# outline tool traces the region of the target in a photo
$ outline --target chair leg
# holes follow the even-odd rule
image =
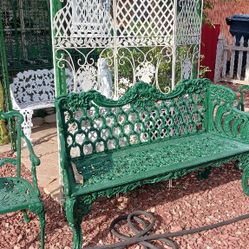
[[[23,116],[24,120],[24,122],[22,124],[22,128],[23,132],[28,139],[31,140],[31,129],[33,126],[32,120],[33,110],[29,109],[25,109],[20,111]]]
[[[31,209],[30,207],[30,211],[34,213],[38,216],[40,225],[40,245],[41,243],[40,248],[43,249],[44,249],[44,245],[45,229],[45,214],[44,205],[41,201],[39,204],[34,206]]]
[[[70,226],[73,232],[73,249],[81,249],[82,247],[81,248],[82,242],[82,237],[81,224],[77,222],[72,226]]]
[[[241,182],[242,184],[243,192],[247,195],[249,196],[249,154],[244,154],[243,156],[242,154],[239,160],[239,167],[242,171],[242,182]]]
[[[45,214],[44,210],[39,214],[38,214],[40,225],[40,241],[41,247],[39,248],[44,249],[44,245],[45,229]]]
[[[82,243],[82,236],[81,225],[81,221],[80,214],[78,217],[77,213],[78,209],[76,200],[75,198],[71,198],[66,200],[65,207],[66,217],[70,227],[73,233],[73,249],[81,249]]]

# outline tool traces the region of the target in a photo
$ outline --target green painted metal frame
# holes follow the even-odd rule
[[[245,194],[249,195],[248,179],[249,175],[249,114],[241,111],[234,107],[236,95],[233,91],[225,87],[211,84],[208,79],[198,79],[180,82],[174,91],[167,95],[163,94],[150,85],[143,83],[138,83],[132,88],[120,99],[116,101],[107,99],[98,92],[93,91],[77,94],[73,93],[67,96],[61,96],[56,101],[60,141],[60,164],[63,177],[65,200],[65,211],[68,222],[73,232],[73,249],[79,249],[82,245],[81,223],[84,215],[89,212],[92,204],[98,197],[103,196],[111,197],[118,193],[128,192],[142,185],[154,183],[164,180],[175,179],[194,171],[209,172],[211,167],[217,167],[226,162],[233,161],[239,161],[239,167],[243,171],[242,180],[242,186]],[[208,156],[208,161],[193,159],[188,159],[188,153],[180,153],[175,155],[176,159],[180,157],[176,168],[170,170],[163,166],[158,172],[150,173],[144,171],[147,164],[139,165],[144,159],[144,151],[153,146],[155,148],[147,155],[153,158],[155,164],[160,163],[164,160],[165,166],[169,161],[166,157],[157,156],[160,150],[159,143],[164,143],[164,153],[170,152],[172,144],[179,146],[179,139],[191,139],[191,135],[202,144],[206,142],[202,140],[205,133],[209,139],[209,145],[218,154]],[[100,178],[91,186],[90,182],[94,175],[84,175],[84,169],[95,172],[95,165],[105,163],[105,160],[99,159],[105,155],[115,156],[116,164],[122,163],[127,173],[127,179],[122,181],[118,171],[111,176]],[[129,139],[123,148],[117,144],[115,148],[108,148],[107,140],[115,138],[120,141],[122,137],[128,136],[123,129],[127,122],[131,124],[132,130],[130,135],[140,135],[146,132],[150,135],[145,144],[138,139],[134,144]],[[168,118],[173,120],[166,133],[171,135],[163,137],[153,137],[156,131],[163,131],[150,114],[154,113],[157,118],[163,109],[168,109],[163,120]],[[109,119],[113,118],[114,124],[109,126],[113,133],[120,114],[126,116],[124,123],[120,125],[120,133],[114,136],[109,134],[106,141],[102,136],[102,130],[107,128]],[[137,116],[142,111],[146,111],[152,123],[150,127],[144,126],[148,120]],[[237,150],[231,149],[230,154],[221,153],[229,141],[236,146]],[[105,148],[101,151],[97,151],[97,144],[102,139]],[[135,130],[137,119],[143,120],[140,130]],[[190,152],[200,154],[202,149],[193,146]],[[96,131],[97,139],[91,142],[89,134]],[[83,176],[83,183],[76,179],[75,171]],[[89,154],[83,147],[92,144],[92,149]],[[212,136],[220,139],[219,145],[212,141]],[[73,148],[78,148],[79,154],[75,155],[71,152]],[[127,158],[124,162],[117,158],[121,154]],[[128,117],[133,113],[136,117],[133,122]],[[135,149],[136,157],[130,158]],[[192,118],[196,112],[198,118]],[[77,140],[80,136],[85,138],[82,140]],[[137,174],[131,174],[135,168]],[[76,166],[78,161],[80,162],[80,167]],[[171,127],[174,132],[170,133]],[[76,168],[72,167],[75,162]],[[177,121],[180,117],[181,121]]]
[[[1,120],[0,123],[0,145],[7,144],[9,143],[9,140],[8,131],[7,131],[5,122]],[[0,82],[0,111],[3,111],[4,109],[4,96],[3,89],[1,81]]]
[[[67,93],[66,75],[65,72],[65,65],[63,65],[60,61],[60,65],[58,58],[62,58],[65,56],[63,52],[59,51],[53,51],[54,55],[53,56],[53,63],[55,67],[55,82],[56,92],[56,96],[60,96]],[[62,8],[63,4],[61,1],[58,1],[50,0],[51,18],[52,21],[54,17],[58,11],[59,10]],[[53,30],[51,27],[52,39],[52,43],[54,38],[54,35]]]
[[[21,126],[23,120],[23,116],[18,112],[15,111],[5,112],[0,112],[0,120],[11,120],[16,119],[17,123],[16,122],[17,141],[16,139],[17,151],[17,158],[0,158],[0,168],[6,164],[11,164],[16,167],[16,177],[0,177],[0,214],[4,214],[9,212],[22,211],[24,212],[24,220],[27,221],[29,220],[26,212],[28,210],[38,215],[40,221],[41,237],[41,248],[44,249],[44,240],[45,218],[44,205],[40,197],[40,193],[37,182],[36,167],[40,165],[40,160],[35,154],[31,142],[27,138],[22,131]],[[21,173],[21,139],[25,139],[30,156],[31,166],[32,180],[32,184],[22,178]]]
[[[45,68],[49,69],[53,67],[52,60],[52,49],[51,40],[49,0],[36,0],[32,1],[26,0],[13,1],[3,0],[1,8],[2,12],[4,33],[5,33],[5,40],[8,62],[10,66],[9,74],[11,77],[22,71],[34,69],[41,69]]]
[[[2,20],[2,12],[0,9],[0,54],[2,70],[3,86],[3,94],[4,100],[1,102],[4,102],[5,109],[8,111],[12,110],[12,107],[10,95],[10,89],[9,84],[10,86],[9,77],[8,66],[5,42],[4,35],[3,25]],[[8,126],[10,137],[12,148],[14,150],[16,150],[15,137],[15,132],[14,134],[15,129],[15,125],[13,120],[9,120],[8,125]]]

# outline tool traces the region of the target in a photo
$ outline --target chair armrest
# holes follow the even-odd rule
[[[37,182],[36,169],[37,166],[40,165],[40,160],[35,154],[32,145],[30,141],[24,134],[21,128],[21,125],[23,121],[23,117],[19,112],[15,111],[10,111],[6,113],[0,111],[0,119],[6,119],[17,118],[16,126],[17,134],[17,157],[15,165],[17,166],[17,176],[20,177],[21,157],[21,137],[25,140],[29,154],[30,161],[32,166],[31,167],[33,184],[38,195],[40,194]],[[3,162],[0,162],[0,166],[4,164],[5,164],[5,162],[11,162],[11,160],[10,159],[2,160]]]
[[[34,152],[33,147],[29,139],[25,136],[23,132],[22,133],[22,137],[26,143],[27,144],[28,152],[29,150],[30,161],[31,161],[33,166],[39,166],[40,164],[40,160],[36,155]]]
[[[33,147],[30,141],[25,135],[22,130],[21,132],[21,136],[24,140],[26,143],[29,154],[30,162],[31,160],[31,165],[32,179],[33,185],[38,196],[40,196],[40,192],[38,186],[36,170],[36,167],[40,165],[40,160],[36,155],[34,152]]]
[[[30,159],[33,165],[35,166],[39,166],[40,164],[40,160],[35,154],[32,145],[30,141],[24,134],[21,128],[21,124],[23,121],[23,117],[19,112],[15,111],[9,111],[11,112],[3,113],[5,112],[0,112],[0,118],[5,119],[9,119],[15,117],[19,118],[18,119],[17,128],[17,132],[20,132],[21,137],[24,139],[27,145],[28,150],[30,155]]]

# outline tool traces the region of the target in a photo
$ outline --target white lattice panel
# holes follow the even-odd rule
[[[112,19],[110,11],[110,5],[109,1],[97,0],[88,1],[82,0],[72,0],[72,11],[73,17],[72,28],[73,35],[79,35],[85,37],[92,37],[97,36],[95,37],[109,36],[111,35],[112,25]]]
[[[54,3],[61,2],[63,6],[54,15],[52,24],[55,56],[59,68],[68,67],[74,74],[74,88],[89,89],[103,89],[104,85],[111,86],[115,97],[139,80],[155,85],[163,91],[167,91],[170,87],[174,87],[174,82],[184,78],[193,77],[193,65],[198,63],[199,51],[202,0],[86,0],[50,0]],[[105,60],[105,67],[100,70],[99,67],[101,59]]]
[[[176,29],[177,35],[177,43],[178,45],[182,45],[199,44],[200,40],[201,17],[201,13],[200,9],[201,7],[200,2],[202,1],[198,0],[180,0],[178,1],[179,9],[179,13],[177,17],[177,31]]]
[[[118,45],[123,46],[130,46],[134,45],[139,46],[166,45],[172,43],[173,36],[174,20],[174,1],[170,0],[157,0],[153,1],[149,0],[127,1],[119,0],[117,2],[117,12],[116,21],[117,25]]]
[[[56,43],[57,46],[68,47],[83,47],[123,46],[146,46],[167,45],[172,44],[174,27],[174,0],[156,0],[152,1],[146,0],[133,1],[127,0],[126,1],[120,0],[74,0],[68,1],[65,5],[55,16],[53,24]]]

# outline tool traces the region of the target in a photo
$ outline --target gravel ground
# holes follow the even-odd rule
[[[198,181],[193,173],[179,180],[173,182],[173,187],[169,189],[167,181],[161,183],[143,187],[129,193],[125,194],[109,199],[104,198],[100,199],[94,203],[91,213],[87,215],[82,225],[85,238],[84,245],[91,245],[117,242],[107,230],[112,220],[119,215],[138,210],[145,210],[150,211],[156,214],[158,220],[153,231],[159,233],[170,231],[175,231],[209,224],[225,220],[249,212],[249,198],[243,194],[241,186],[241,172],[232,164],[228,164],[218,168],[214,169],[208,180]],[[210,231],[176,239],[181,248],[206,249],[222,249],[249,248],[248,242],[249,238],[249,220],[245,220],[240,222]],[[30,214],[31,222],[27,224],[23,223],[22,213],[10,213],[9,215],[0,215],[0,248],[12,248],[16,249],[23,248],[28,248],[30,249],[39,248],[39,223],[37,219],[34,215]],[[46,244],[45,249],[62,248],[68,249],[71,248],[72,234],[69,228],[59,205],[48,196],[42,193],[42,197],[45,203],[46,213],[46,235],[45,242]],[[0,176],[15,175],[14,167],[8,166],[0,168]],[[23,174],[27,179],[30,179],[30,173],[24,169]],[[138,249],[141,246],[133,246],[129,248]]]

